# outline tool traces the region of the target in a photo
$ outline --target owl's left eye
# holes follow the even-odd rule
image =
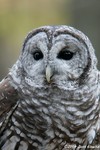
[[[67,51],[65,47],[64,49],[60,51],[57,57],[60,59],[68,60],[72,59],[72,58],[74,54],[74,53],[68,50]]]
[[[33,54],[33,56],[35,60],[39,60],[43,58],[43,53],[40,51],[35,51]]]

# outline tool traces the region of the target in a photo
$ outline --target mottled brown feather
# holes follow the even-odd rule
[[[17,90],[11,85],[10,81],[11,80],[7,77],[3,79],[0,84],[0,118],[12,108],[16,103],[18,99],[18,97]]]

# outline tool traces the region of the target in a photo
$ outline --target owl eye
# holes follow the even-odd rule
[[[65,49],[61,50],[58,55],[57,57],[60,59],[69,60],[72,58],[74,53],[67,50],[66,51],[66,47]]]
[[[35,60],[39,60],[43,58],[43,53],[40,51],[35,51],[33,54],[33,56]]]

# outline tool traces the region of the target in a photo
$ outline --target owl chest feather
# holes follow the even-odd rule
[[[29,99],[29,90],[25,90],[26,95],[24,99],[20,99],[20,103],[17,110],[15,112],[12,119],[15,125],[16,129],[18,128],[21,131],[23,128],[23,136],[34,145],[33,141],[37,141],[35,144],[41,147],[41,143],[43,145],[50,146],[50,143],[54,143],[55,140],[57,145],[63,141],[63,142],[68,143],[79,143],[81,144],[82,142],[87,143],[90,137],[93,138],[92,136],[92,132],[94,132],[94,128],[92,131],[91,125],[95,123],[94,118],[97,120],[96,123],[98,127],[98,112],[100,108],[98,106],[98,97],[96,101],[94,101],[95,97],[92,96],[90,91],[90,97],[89,97],[83,101],[84,95],[83,97],[83,93],[76,91],[71,92],[71,91],[59,89],[58,87],[52,87],[54,88],[48,87],[50,88],[40,88],[42,89],[37,88],[33,94],[32,96],[31,94]],[[95,111],[96,115],[91,113]],[[19,117],[22,120],[18,120]],[[27,137],[25,134],[27,131]]]
[[[59,87],[49,87],[42,88],[38,88],[33,92],[29,90],[31,89],[23,89],[23,92],[21,92],[20,97],[19,103],[17,108],[13,114],[10,120],[8,126],[10,127],[5,132],[7,136],[14,135],[10,137],[11,144],[13,141],[13,146],[17,144],[18,145],[19,140],[20,142],[19,146],[20,145],[25,146],[27,140],[27,146],[28,148],[30,144],[34,149],[49,149],[51,150],[56,148],[57,147],[65,147],[69,143],[80,144],[84,143],[88,143],[88,138],[92,137],[92,133],[94,136],[94,129],[91,128],[92,124],[94,125],[96,120],[96,126],[98,126],[98,118],[99,114],[98,112],[100,108],[98,105],[98,98],[94,96],[90,93],[88,93],[88,98],[84,99],[83,93],[81,92],[82,90],[71,91],[58,88]],[[87,91],[84,88],[84,92]],[[94,101],[95,97],[97,100]],[[91,113],[95,111],[95,113]],[[96,112],[96,117],[95,115]]]

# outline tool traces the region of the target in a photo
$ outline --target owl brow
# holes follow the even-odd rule
[[[65,31],[58,31],[53,35],[56,37],[63,34],[68,34],[75,38],[77,38],[79,42],[82,42],[85,46],[87,50],[88,48],[88,47],[83,38],[79,37],[81,36],[79,35],[67,30],[63,30]]]
[[[24,51],[25,46],[28,40],[34,36],[39,33],[43,33],[42,32],[46,33],[49,43],[48,48],[50,48],[52,44],[52,39],[53,31],[49,30],[51,29],[45,28],[47,29],[43,28],[39,28],[39,29],[31,31],[27,36],[24,41],[22,51]]]

